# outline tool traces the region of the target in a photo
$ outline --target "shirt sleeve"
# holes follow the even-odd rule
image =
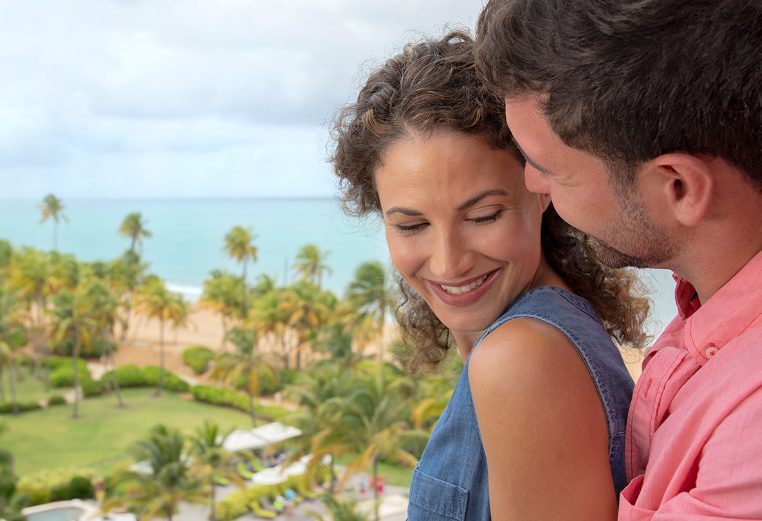
[[[690,521],[762,519],[762,388],[758,388],[726,416],[707,440],[694,470],[696,474],[696,486],[691,490],[679,494],[664,504],[654,516],[652,521]]]

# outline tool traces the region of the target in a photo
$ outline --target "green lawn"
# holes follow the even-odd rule
[[[159,399],[151,396],[153,389],[135,389],[122,392],[128,407],[124,409],[117,408],[113,396],[88,399],[80,404],[80,420],[71,420],[71,405],[52,407],[44,410],[29,412],[19,416],[4,415],[1,420],[8,426],[1,439],[3,448],[10,451],[14,458],[16,474],[21,475],[47,468],[88,466],[104,471],[109,471],[128,456],[127,450],[135,441],[145,436],[150,427],[159,423],[178,428],[189,434],[206,419],[218,424],[224,429],[235,427],[250,428],[250,421],[247,415],[235,410],[211,406],[192,401],[174,393],[164,393]]]
[[[43,383],[36,378],[31,372],[29,368],[23,367],[19,369],[20,374],[16,381],[16,398],[18,402],[38,401],[52,394],[63,394],[68,389],[52,389],[46,394]],[[0,398],[0,403],[11,401],[9,386],[9,378],[8,376],[9,370],[2,370],[2,378],[4,394],[4,400]]]
[[[413,471],[414,469],[381,462],[379,465],[379,475],[383,476],[386,484],[405,487],[409,488],[412,478]],[[353,458],[349,456],[341,456],[336,458],[336,463],[340,465],[345,465]],[[370,473],[370,469],[368,469],[367,473]]]

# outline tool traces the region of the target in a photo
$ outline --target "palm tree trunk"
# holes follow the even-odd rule
[[[114,390],[117,400],[117,406],[120,408],[124,408],[127,406],[124,402],[121,394],[121,390],[119,384],[116,370],[117,368],[113,351],[109,350],[109,357],[111,360],[111,369],[113,376],[112,382]]]
[[[9,372],[8,376],[10,393],[12,406],[12,410],[14,415],[18,415],[19,413],[18,406],[16,398],[16,392],[15,377],[16,379],[15,370],[15,362],[11,361],[9,368]]]
[[[227,322],[224,313],[222,316],[222,327],[223,333],[221,343],[221,350],[226,353],[226,342]]]
[[[254,398],[250,388],[247,381],[247,393],[249,400],[249,412],[252,422],[253,428],[256,428],[256,422],[254,404]]]
[[[160,320],[160,341],[159,339],[160,347],[160,372],[159,379],[156,390],[154,394],[155,396],[159,396],[162,391],[164,383],[164,321],[162,317]]]
[[[209,521],[216,521],[216,513],[215,509],[216,495],[216,489],[214,475],[214,470],[213,468],[210,482],[211,490],[211,495],[210,512]]]
[[[373,469],[373,484],[374,506],[374,517],[375,521],[379,521],[379,506],[378,483],[378,463],[377,458],[378,457],[374,456],[372,465]]]
[[[54,220],[53,237],[53,251],[57,251],[58,237],[57,238],[58,222]]]
[[[74,345],[72,353],[73,377],[73,383],[74,399],[72,415],[72,419],[78,419],[79,393],[79,383],[78,364],[77,364],[80,346],[80,338],[78,326],[76,323],[74,326],[74,335],[75,333]]]

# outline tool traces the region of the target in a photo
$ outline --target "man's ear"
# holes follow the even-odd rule
[[[712,159],[685,153],[669,153],[657,157],[650,162],[653,170],[649,175],[656,174],[653,179],[658,185],[658,190],[664,198],[668,209],[679,223],[685,226],[694,226],[700,222],[708,212],[715,190],[713,173],[709,163]]]
[[[541,212],[543,212],[547,209],[550,204],[551,200],[551,195],[548,193],[539,193],[538,195],[540,204]]]

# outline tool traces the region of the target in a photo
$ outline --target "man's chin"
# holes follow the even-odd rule
[[[648,262],[644,259],[626,254],[595,238],[589,237],[590,245],[599,261],[610,268],[617,269],[629,267],[642,268],[650,267]]]

